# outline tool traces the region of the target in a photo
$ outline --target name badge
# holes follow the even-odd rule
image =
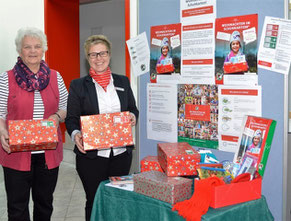
[[[116,90],[120,91],[124,91],[124,88],[119,87],[115,87]]]

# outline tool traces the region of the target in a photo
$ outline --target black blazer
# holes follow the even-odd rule
[[[81,130],[80,123],[80,116],[89,115],[94,115],[99,114],[99,109],[97,97],[96,89],[91,77],[88,75],[78,79],[72,80],[70,85],[69,92],[67,108],[67,116],[65,120],[66,127],[69,135],[71,135],[74,130]],[[112,72],[113,83],[117,92],[120,101],[121,107],[121,111],[129,111],[135,115],[137,120],[139,114],[130,84],[129,79],[125,76],[114,74]],[[97,150],[89,151],[85,154],[81,153],[75,145],[74,152],[77,154],[85,156],[89,158],[93,158],[97,157]],[[127,150],[130,151],[132,150],[133,146],[127,146]]]

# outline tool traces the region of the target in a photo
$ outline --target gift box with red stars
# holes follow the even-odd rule
[[[158,161],[158,157],[156,156],[148,156],[144,157],[141,161],[141,172],[152,171],[152,170],[156,171],[163,172],[163,171]]]
[[[84,150],[107,149],[111,148],[122,147],[130,145],[133,145],[132,131],[129,112],[118,112],[114,113],[85,116],[81,116],[81,126],[83,141]]]
[[[49,149],[55,149],[58,142],[58,137],[56,123],[52,120],[9,120],[8,123],[9,143],[11,152],[28,151],[33,151]]]
[[[159,143],[158,146],[158,160],[162,168],[168,176],[186,176],[197,175],[197,171],[196,168],[199,163],[201,158],[200,154],[187,143],[185,142],[181,142],[179,143]]]
[[[134,191],[141,194],[163,201],[167,202],[171,204],[175,204],[177,202],[183,201],[190,198],[192,194],[192,186],[193,180],[187,178],[179,177],[169,177],[162,173],[158,171],[149,171],[133,175],[134,185]]]

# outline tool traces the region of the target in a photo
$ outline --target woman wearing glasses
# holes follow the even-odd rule
[[[86,205],[85,209],[86,215],[86,220],[90,220],[91,211],[96,191],[100,182],[108,179],[109,176],[118,176],[127,175],[130,169],[132,158],[132,152],[133,146],[128,146],[105,150],[84,151],[80,123],[80,116],[87,115],[92,115],[125,111],[129,111],[131,116],[131,122],[134,127],[139,112],[136,106],[135,99],[132,92],[128,78],[123,76],[112,73],[109,66],[111,55],[111,43],[104,35],[92,35],[85,42],[84,47],[88,62],[90,66],[89,75],[72,81],[70,86],[68,99],[66,124],[67,130],[75,144],[76,162],[76,169],[81,179],[86,195]]]

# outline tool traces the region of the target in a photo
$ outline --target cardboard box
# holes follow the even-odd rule
[[[58,142],[58,137],[56,123],[52,120],[9,120],[8,125],[9,141],[11,152],[28,151],[33,151],[51,149],[55,149]]]
[[[187,143],[186,142],[182,142],[180,143],[159,143],[158,146],[158,160],[162,168],[168,176],[186,176],[197,175],[197,171],[196,168],[199,162],[201,157],[200,154]]]
[[[231,205],[245,202],[253,200],[260,199],[261,197],[261,190],[262,178],[260,177],[251,181],[235,183],[222,185],[223,186],[217,186],[212,189],[211,196],[211,200],[210,207],[214,208],[218,208]]]
[[[84,150],[106,149],[119,147],[123,147],[129,145],[133,145],[132,131],[129,112],[118,112],[116,113],[112,113],[95,115],[85,116],[81,116],[81,127],[83,139]]]
[[[167,202],[171,204],[175,204],[177,202],[183,201],[190,198],[193,195],[191,190],[193,181],[190,179],[179,177],[168,177],[163,173],[156,171],[148,171],[142,173],[133,175],[134,185],[134,191],[141,194]]]
[[[158,161],[158,157],[156,156],[147,156],[141,160],[141,172],[152,171],[152,170],[156,171],[163,172],[163,171]]]
[[[237,169],[232,171],[236,176],[248,172],[257,171],[259,177],[251,181],[245,182],[235,183],[214,187],[211,194],[212,201],[210,205],[211,207],[216,208],[232,205],[261,198],[261,191],[262,179],[266,165],[276,125],[276,121],[270,119],[254,116],[245,116],[243,121],[241,134],[238,142],[239,148],[234,157],[234,162]],[[257,137],[257,143],[255,146],[254,138]]]

